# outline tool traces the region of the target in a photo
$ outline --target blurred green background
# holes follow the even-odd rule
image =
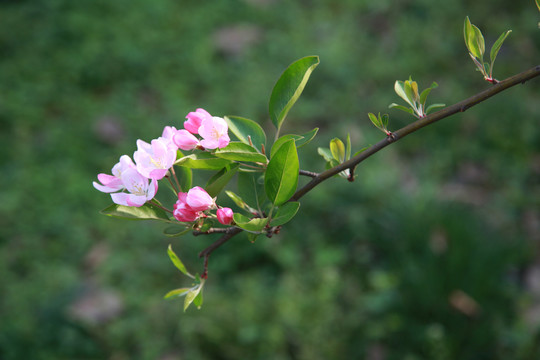
[[[191,270],[202,271],[197,253],[216,238],[206,237],[165,238],[161,224],[116,220],[97,213],[111,203],[108,195],[97,192],[91,184],[98,172],[108,172],[122,154],[133,154],[136,139],[149,140],[159,136],[164,125],[180,127],[187,113],[201,106],[216,115],[237,115],[255,119],[271,132],[266,106],[273,84],[288,64],[300,57],[316,54],[322,58],[298,104],[290,112],[283,131],[301,133],[320,127],[316,140],[301,150],[301,167],[319,172],[325,165],[316,148],[350,132],[356,150],[380,140],[383,135],[370,124],[366,112],[390,113],[390,130],[404,126],[412,119],[387,105],[399,101],[393,90],[394,80],[413,77],[423,89],[435,81],[441,86],[432,92],[430,102],[455,103],[489,86],[475,70],[463,44],[462,25],[466,15],[483,30],[489,47],[504,30],[513,30],[499,54],[494,75],[502,79],[540,63],[539,14],[533,1],[471,1],[306,0],[302,1],[258,0],[183,1],[103,0],[0,0],[0,165],[0,359],[370,359],[540,359],[540,131],[539,80],[512,89],[465,112],[420,131],[369,159],[357,169],[358,180],[351,184],[338,177],[323,184],[303,199],[301,213],[275,237],[250,243],[240,235],[212,255],[203,309],[182,311],[182,301],[163,301],[162,296],[171,289],[188,285],[166,257],[169,242]]]

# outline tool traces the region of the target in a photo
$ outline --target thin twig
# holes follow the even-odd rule
[[[227,229],[229,231],[223,235],[223,236],[208,247],[199,253],[199,257],[207,256],[209,255],[216,249],[225,243],[233,237],[243,231],[241,228],[236,227],[232,227]]]
[[[174,164],[171,168],[171,172],[173,175],[176,183],[178,187],[178,191],[181,192],[182,192],[182,188],[177,177],[174,169]]]
[[[320,175],[319,174],[319,173],[314,172],[300,169],[299,171],[299,175],[307,176],[310,177],[314,178]]]
[[[193,233],[192,233],[194,236],[205,235],[213,234],[218,233],[227,233],[229,230],[229,228],[211,228],[205,231],[193,231]]]
[[[173,211],[170,210],[162,206],[154,200],[151,200],[150,203],[155,206],[163,210],[172,214],[173,214]]]

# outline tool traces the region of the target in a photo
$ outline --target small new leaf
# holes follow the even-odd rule
[[[167,252],[169,256],[169,257],[177,269],[181,271],[181,272],[189,277],[194,278],[194,276],[189,273],[184,265],[178,257],[174,252],[171,245],[169,245]]]
[[[504,41],[507,37],[512,31],[513,30],[509,30],[507,31],[502,33],[501,35],[493,45],[490,52],[490,58],[492,66],[502,45]]]

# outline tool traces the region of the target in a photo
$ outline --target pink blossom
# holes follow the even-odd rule
[[[163,178],[167,172],[173,165],[176,159],[177,151],[176,145],[162,137],[151,141],[151,145],[141,140],[137,140],[137,144],[138,150],[134,152],[134,157],[137,169],[140,174],[148,178],[159,180]]]
[[[135,165],[129,156],[123,154],[120,158],[119,162],[113,166],[112,171],[112,175],[101,173],[97,176],[98,180],[101,184],[93,181],[93,186],[98,190],[105,193],[110,193],[118,191],[124,189],[124,185],[121,179],[121,176],[124,171],[129,168],[135,168]]]
[[[162,134],[161,138],[163,138],[170,142],[173,142],[173,138],[177,131],[178,131],[175,127],[171,126],[165,126]]]
[[[199,133],[203,138],[201,144],[204,148],[209,149],[213,149],[226,147],[229,143],[230,139],[228,135],[228,126],[226,122],[223,118],[217,117],[213,117],[209,118],[204,118],[199,129]]]
[[[207,210],[215,205],[214,200],[210,196],[203,188],[196,186],[188,191],[186,198],[186,202],[189,206],[189,207],[195,211],[203,211]]]
[[[173,141],[175,145],[179,148],[183,150],[192,150],[196,148],[199,144],[199,140],[192,134],[189,131],[182,129],[176,132],[173,137]]]
[[[111,194],[112,201],[119,205],[139,207],[154,197],[158,188],[157,180],[152,179],[149,185],[149,179],[140,174],[135,168],[129,168],[121,173],[121,179],[125,188],[129,193],[122,192]]]
[[[199,127],[200,127],[203,120],[212,117],[207,111],[201,108],[199,108],[194,112],[190,112],[186,117],[188,120],[184,122],[184,128],[193,134],[198,134]]]
[[[200,213],[194,210],[186,203],[187,193],[180,192],[178,195],[178,201],[174,205],[174,210],[173,214],[176,219],[181,222],[190,222],[194,221],[199,218]]]
[[[232,209],[225,207],[223,208],[219,208],[217,211],[217,218],[220,223],[224,225],[228,225],[232,223],[233,219],[233,213]]]

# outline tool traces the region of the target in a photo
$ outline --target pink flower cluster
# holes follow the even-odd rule
[[[230,140],[228,133],[228,126],[226,122],[223,118],[213,116],[203,109],[199,108],[194,112],[190,112],[186,117],[188,120],[184,122],[184,129],[178,130],[173,137],[173,141],[177,147],[183,150],[192,150],[198,147],[209,149],[224,148],[229,144]],[[198,139],[195,135],[201,136],[202,140]]]
[[[178,130],[171,126],[166,126],[163,131],[162,136],[147,143],[141,140],[137,140],[137,149],[133,155],[134,162],[128,155],[122,155],[118,163],[113,166],[111,175],[102,173],[97,176],[99,182],[93,182],[93,186],[99,191],[111,194],[112,201],[118,205],[139,207],[154,198],[158,189],[158,181],[166,175],[176,160],[178,149],[187,150],[192,150],[196,148],[207,149],[223,148],[229,144],[228,127],[224,119],[211,116],[206,110],[198,108],[195,112],[191,112],[186,116],[187,120],[184,124],[185,129]],[[215,202],[205,190],[197,186],[184,193],[180,192],[172,214],[180,222],[191,222],[206,216],[205,211],[217,208]],[[218,207],[216,214],[218,221],[227,226],[232,223],[233,213],[231,209]],[[193,134],[201,136],[201,141]]]
[[[215,200],[202,188],[197,186],[191,189],[186,193],[181,191],[178,195],[178,199],[174,206],[174,210],[173,214],[176,219],[181,222],[192,222],[202,217],[206,217],[205,211],[216,208]],[[216,213],[218,221],[224,225],[228,225],[232,223],[233,211],[229,208],[218,208]]]

